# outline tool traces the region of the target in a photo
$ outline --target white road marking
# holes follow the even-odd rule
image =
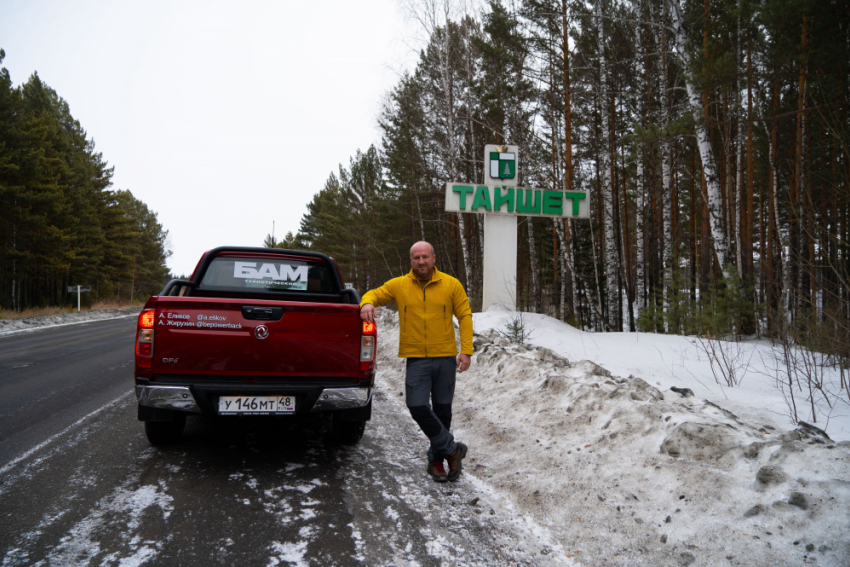
[[[81,418],[58,433],[32,448],[0,468],[0,475],[4,474],[13,469],[19,463],[59,438],[65,435],[93,416],[104,410],[116,405],[123,399],[135,393],[131,390],[98,408]]]

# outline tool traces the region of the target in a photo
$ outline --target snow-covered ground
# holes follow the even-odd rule
[[[664,392],[672,387],[691,389],[695,396],[719,404],[732,411],[746,414],[749,419],[778,428],[795,429],[787,398],[776,382],[786,380],[781,349],[764,340],[736,342],[714,341],[710,344],[695,337],[640,333],[587,333],[547,316],[522,312],[522,320],[530,337],[527,343],[549,349],[572,362],[587,360],[594,362],[616,376],[640,378]],[[840,377],[836,369],[825,369],[824,391],[828,393],[832,407],[828,407],[819,391],[814,394],[816,411],[814,416],[807,392],[796,392],[795,398],[799,421],[804,421],[826,431],[834,441],[850,441],[850,401],[846,390],[839,393]],[[502,331],[515,316],[501,310],[474,314],[474,330],[479,334],[491,329]],[[701,345],[715,349],[718,359],[725,356],[737,370],[738,386],[728,387],[722,375],[723,361],[715,363],[714,373],[707,352]]]
[[[554,534],[552,556],[573,558],[580,565],[612,565],[850,565],[850,414],[847,402],[837,404],[827,424],[831,439],[815,428],[791,424],[783,397],[769,376],[771,346],[766,343],[749,343],[750,370],[737,388],[717,386],[704,353],[687,337],[640,334],[587,334],[543,315],[523,314],[531,338],[527,344],[512,344],[498,334],[512,317],[506,312],[475,313],[475,353],[470,370],[459,376],[455,397],[453,429],[457,438],[469,444],[466,481],[490,486],[495,494],[507,495],[517,511]],[[397,315],[384,309],[379,310],[379,387],[403,394],[404,368],[396,353],[398,334]]]

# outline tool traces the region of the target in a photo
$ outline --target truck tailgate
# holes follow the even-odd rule
[[[153,366],[154,374],[242,376],[356,377],[359,367],[361,323],[358,305],[234,299],[176,297],[160,297],[156,305]],[[280,320],[256,320],[242,308],[283,308]]]

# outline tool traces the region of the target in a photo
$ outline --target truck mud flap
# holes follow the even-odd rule
[[[366,421],[371,419],[371,412],[372,404],[371,400],[367,405],[361,408],[356,408],[336,411],[334,414],[335,418],[341,421]]]
[[[138,406],[138,421],[165,422],[173,421],[178,418],[178,412],[173,410],[160,408],[155,408],[139,405]]]

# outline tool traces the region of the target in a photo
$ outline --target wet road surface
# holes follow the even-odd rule
[[[325,442],[325,424],[320,420],[297,423],[278,420],[190,417],[182,443],[167,448],[151,448],[137,419],[132,389],[132,350],[123,346],[107,347],[100,367],[87,355],[92,368],[81,375],[107,375],[110,368],[119,368],[123,382],[106,386],[123,391],[93,411],[88,403],[76,403],[76,414],[57,410],[57,423],[50,423],[51,410],[42,412],[41,435],[27,436],[5,427],[13,421],[14,404],[3,402],[3,439],[17,439],[19,453],[10,459],[4,452],[0,469],[0,565],[394,565],[535,565],[542,556],[526,536],[517,536],[507,515],[466,473],[457,483],[436,484],[425,473],[425,440],[400,403],[379,388],[366,434],[357,446],[337,447]],[[25,404],[39,395],[25,392],[24,377],[3,378],[3,388],[18,388]],[[30,357],[37,365],[52,357],[43,350],[33,350]],[[50,386],[44,379],[37,386],[61,396],[61,385]],[[6,351],[0,337],[0,364],[7,364]],[[132,319],[127,341],[132,344]],[[47,339],[63,343],[52,334]],[[119,335],[114,328],[105,334]]]

